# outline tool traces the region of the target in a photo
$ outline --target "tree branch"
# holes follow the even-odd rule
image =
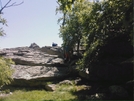
[[[13,4],[12,4],[8,6],[5,7],[7,8],[13,6],[17,6],[23,4],[21,3],[25,3],[22,1],[22,2],[18,4],[17,5],[15,1]]]
[[[0,15],[1,14],[3,9],[7,7],[6,6],[12,1],[10,0],[5,4],[6,5],[2,7],[0,11]]]
[[[58,1],[57,0],[57,4],[60,6],[61,6]]]
[[[17,4],[15,3],[17,2],[15,2],[10,5],[7,5],[12,1],[10,0],[0,9],[0,14],[2,14],[2,10],[9,7],[21,5],[21,4],[25,2],[22,1],[21,3]]]

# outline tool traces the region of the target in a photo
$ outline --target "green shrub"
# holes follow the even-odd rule
[[[2,57],[0,57],[0,88],[4,85],[10,84],[12,79],[12,76],[11,78],[13,71],[11,68],[11,64],[13,64],[13,61],[10,59],[6,59]]]

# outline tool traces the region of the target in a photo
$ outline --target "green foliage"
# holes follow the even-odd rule
[[[85,30],[86,30],[88,39],[87,42],[88,46],[87,44],[86,54],[85,52],[84,57],[81,61],[81,63],[80,67],[84,67],[85,68],[90,67],[90,65],[94,60],[95,62],[97,58],[96,58],[99,53],[100,55],[99,51],[103,45],[107,44],[108,40],[109,40],[120,35],[127,34],[131,36],[132,36],[132,24],[133,22],[132,17],[130,17],[132,14],[132,1],[130,0],[120,0],[122,1],[116,0],[109,0],[105,2],[98,2],[93,4],[91,13],[90,14],[87,19],[88,23],[86,25]],[[129,41],[132,39],[131,37]],[[129,26],[128,24],[129,22]],[[127,19],[128,18],[130,19]]]
[[[71,9],[67,10],[66,9],[66,13],[62,20],[64,19],[64,24],[61,25],[63,25],[60,29],[60,37],[64,38],[63,39],[63,44],[68,43],[72,47],[74,47],[77,43],[79,47],[80,44],[85,44],[86,46],[86,51],[82,60],[78,62],[78,66],[81,68],[85,68],[89,67],[90,63],[91,63],[97,59],[98,54],[100,54],[99,51],[109,40],[122,35],[125,34],[129,35],[130,37],[129,41],[131,41],[133,45],[134,41],[133,40],[133,20],[133,4],[132,0],[108,0],[97,2],[91,2],[88,0],[87,1],[85,0],[82,2],[75,0],[72,4]],[[77,49],[79,48],[78,46]]]
[[[58,0],[58,3],[60,7],[59,6],[59,10],[63,11],[64,13],[70,11],[72,8],[72,4],[73,6],[74,2],[83,2],[85,0]]]
[[[6,90],[2,90],[0,93],[1,94],[9,94],[10,93],[10,89],[4,89]]]
[[[0,36],[4,36],[5,34],[3,28],[0,28]]]
[[[2,25],[6,25],[7,26],[6,22],[7,24],[7,21],[3,18],[2,18],[0,14],[0,22]],[[5,34],[3,28],[0,28],[0,36],[4,36]]]
[[[8,25],[6,23],[8,22],[3,18],[0,16],[0,23],[4,24],[2,25]]]
[[[57,92],[68,92],[72,93],[77,91],[77,86],[75,85],[64,84],[60,85],[57,89]]]
[[[0,87],[4,85],[6,85],[10,83],[12,79],[12,76],[11,78],[13,71],[10,66],[11,66],[12,63],[13,65],[13,61],[10,59],[6,59],[2,57],[0,57]]]
[[[65,20],[64,27],[63,25],[60,29],[60,37],[62,37],[63,41],[63,45],[65,45],[70,46],[68,47],[72,49],[77,43],[78,48],[77,46],[77,50],[79,53],[79,47],[81,44],[85,44],[86,40],[86,38],[84,34],[85,34],[84,25],[85,19],[86,19],[88,15],[90,10],[91,10],[91,3],[86,1],[81,2],[77,2],[75,1],[73,5],[72,10],[71,10],[67,12],[66,11],[66,16],[64,20]]]

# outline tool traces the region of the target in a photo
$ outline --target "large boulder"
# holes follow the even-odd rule
[[[13,80],[12,85],[23,86],[41,86],[45,85],[45,81],[49,80],[53,80],[65,77],[66,75],[66,69],[63,67],[54,67],[38,66],[32,66],[16,65],[12,65],[12,68],[14,71],[13,77],[14,81]]]
[[[9,48],[1,49],[0,51],[0,55],[6,58],[8,58],[12,59],[15,63],[15,65],[12,65],[11,68],[14,69],[13,79],[12,85],[25,86],[36,86],[45,85],[45,81],[49,80],[58,79],[62,78],[67,75],[66,69],[67,71],[67,69],[64,64],[64,60],[56,54],[55,55],[49,54],[46,52],[44,52],[39,49],[36,49],[40,47],[36,47],[35,49],[34,45],[37,46],[34,44],[33,44],[29,47],[23,47]]]

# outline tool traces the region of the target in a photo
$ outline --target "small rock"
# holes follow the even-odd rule
[[[81,80],[81,78],[78,78],[73,82],[77,85]]]
[[[29,47],[30,48],[36,49],[40,49],[40,48],[36,43],[32,43]]]
[[[56,85],[54,84],[46,84],[45,86],[46,90],[51,91],[55,91],[56,87]]]
[[[8,94],[12,95],[14,93],[11,92]]]
[[[73,82],[69,80],[65,80],[59,83],[60,85],[63,84],[73,85]]]

